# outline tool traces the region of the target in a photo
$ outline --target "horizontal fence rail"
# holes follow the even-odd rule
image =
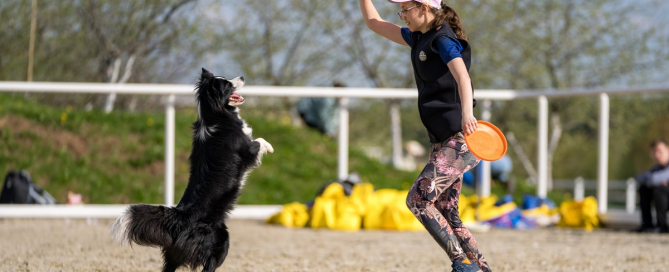
[[[92,204],[82,205],[51,205],[8,204],[4,205],[0,205],[0,218],[106,218],[110,219],[119,217],[123,214],[129,205],[96,205]],[[265,219],[282,210],[283,206],[279,205],[237,205],[230,215],[230,218],[237,219]]]
[[[547,150],[548,105],[547,98],[582,96],[598,96],[600,104],[599,129],[597,193],[598,199],[598,213],[603,214],[607,213],[608,169],[608,137],[609,95],[615,95],[669,92],[669,85],[632,88],[608,88],[516,91],[507,89],[493,90],[475,90],[474,97],[482,103],[482,120],[488,120],[490,116],[490,100],[538,99],[539,116],[538,125],[538,177],[537,196],[546,197],[548,173],[546,154]],[[0,92],[72,93],[158,95],[167,96],[166,104],[165,189],[165,205],[174,205],[174,95],[193,95],[195,85],[187,84],[118,84],[96,83],[42,82],[0,82]],[[338,175],[340,179],[348,172],[348,98],[389,99],[416,99],[419,93],[414,89],[374,88],[300,87],[277,86],[245,86],[238,93],[247,96],[288,97],[330,97],[339,98],[340,126],[338,160]],[[481,189],[478,193],[484,196],[490,194],[490,177],[486,176],[482,181]],[[41,210],[36,208],[29,212],[34,216],[41,214],[53,214],[54,210],[50,208]],[[1,207],[0,217],[13,217],[7,207]],[[79,213],[90,215],[95,214],[96,207],[90,207]],[[111,208],[105,214],[118,214],[118,209]],[[62,211],[63,215],[72,214],[76,209]],[[483,162],[483,169],[489,168],[489,162]]]
[[[12,92],[69,93],[98,93],[105,94],[109,93],[155,95],[187,95],[193,93],[194,85],[186,84],[123,84],[52,82],[18,82],[6,81],[0,83],[0,91]],[[373,98],[416,99],[418,95],[416,89],[398,88],[353,88],[293,86],[245,86],[240,90],[240,94],[255,96],[296,97],[330,97]],[[669,84],[660,86],[651,86],[636,88],[598,88],[586,89],[580,88],[553,90],[530,90],[520,91],[505,89],[497,89],[475,90],[475,98],[482,100],[507,100],[537,98],[543,96],[549,98],[557,97],[592,96],[604,93],[615,95],[647,93],[658,93],[669,92]]]
[[[194,85],[184,84],[122,84],[88,83],[36,82],[0,82],[0,91],[13,92],[65,93],[92,93],[105,94],[109,93],[149,95],[192,95],[194,91]],[[245,86],[238,92],[243,95],[256,96],[289,97],[306,97],[369,98],[408,99],[416,99],[418,95],[416,89],[388,88],[362,88],[314,87],[275,86]],[[507,100],[516,98],[516,92],[511,90],[476,90],[476,99]]]

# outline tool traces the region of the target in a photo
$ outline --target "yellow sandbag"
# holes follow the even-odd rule
[[[582,203],[572,200],[568,201],[564,201],[560,206],[561,219],[558,225],[560,226],[575,227],[579,227],[582,221],[581,216]]]
[[[376,203],[370,203],[370,205],[387,205],[392,203],[396,200],[396,196],[399,190],[395,189],[380,189],[376,191],[372,194],[376,197],[375,202]]]
[[[424,230],[424,228],[418,219],[414,215],[406,206],[406,199],[409,192],[408,190],[398,191],[394,204],[390,208],[393,214],[392,218],[394,219],[395,230],[404,231],[411,230],[409,231]]]
[[[517,208],[517,204],[510,202],[499,206],[484,206],[480,207],[479,212],[479,220],[486,221],[492,220],[500,217],[504,215],[509,213]]]
[[[292,218],[292,214],[283,210],[268,218],[266,221],[267,224],[280,224],[287,227],[291,227],[293,219]]]
[[[366,208],[366,212],[363,218],[363,229],[381,229],[382,220],[381,216],[384,211],[386,207],[382,205],[377,205],[371,204]],[[371,199],[376,199],[376,197],[372,197]],[[376,201],[372,201],[373,204]]]
[[[293,215],[293,227],[304,227],[308,221],[309,217],[307,206],[301,203],[295,202],[292,204],[288,204],[291,206],[287,207],[287,208],[292,211]]]
[[[355,206],[357,214],[360,216],[364,215],[369,204],[370,198],[374,191],[373,185],[370,183],[361,183],[353,186],[351,194],[348,198],[350,200],[351,204]]]
[[[458,206],[458,212],[461,216],[465,210],[466,209],[470,206],[470,202],[468,197],[467,197],[462,194],[459,195]]]
[[[586,230],[590,231],[594,228],[599,227],[599,221],[597,215],[597,202],[595,198],[591,196],[592,197],[586,197],[583,202],[583,207],[582,212],[585,226]]]
[[[399,217],[398,219],[394,218],[396,213],[395,209],[389,206],[386,206],[381,215],[381,222],[380,229],[389,230],[393,230],[397,229],[397,224],[399,220]]]
[[[459,210],[463,210],[459,213],[460,218],[463,223],[468,223],[477,221],[476,220],[476,209],[472,206],[468,206],[464,208],[460,208],[459,206]]]
[[[330,183],[324,190],[320,196],[320,197],[329,199],[333,199],[337,200],[346,197],[343,186],[341,184],[337,183]]]
[[[396,206],[397,192],[395,194],[394,200],[389,203],[385,205],[384,204],[385,208],[381,214],[381,224],[380,228],[387,230],[395,230],[400,228],[402,223],[398,210]],[[406,205],[404,205],[404,206],[406,210]]]
[[[349,198],[344,198],[336,201],[336,216],[335,225],[331,228],[337,230],[341,230],[352,231],[359,230],[361,226],[361,216],[359,213],[359,208],[353,199]]]
[[[420,230],[424,229],[420,223],[406,205],[406,198],[409,190],[404,191],[396,191],[395,194],[394,200],[386,205],[381,214],[381,221],[380,228],[387,230],[397,230],[401,231],[410,230]]]
[[[475,214],[476,214],[475,205],[477,204],[478,198],[476,195],[467,196],[460,194],[459,196],[458,211],[460,218],[463,223],[467,223],[476,221]]]
[[[334,228],[336,223],[335,206],[337,200],[320,197],[316,197],[315,201],[310,213],[310,219],[311,219],[309,224],[311,228]]]
[[[387,207],[396,201],[397,199],[398,190],[394,189],[380,189],[369,195],[363,219],[363,229],[382,229],[383,221],[383,214]],[[406,209],[406,204],[403,204],[405,209]],[[406,202],[404,199],[402,203]]]
[[[363,229],[380,229],[382,223],[381,216],[386,207],[387,206],[383,203],[387,203],[390,195],[394,194],[391,190],[385,189],[381,189],[368,196],[368,200],[363,218]]]
[[[397,224],[401,224],[400,219],[398,217],[397,213],[397,209],[395,206],[395,201],[391,201],[393,202],[388,203],[382,206],[384,206],[383,212],[381,214],[381,229],[390,230],[394,230],[398,228]],[[396,196],[395,199],[397,198]]]
[[[494,207],[496,202],[498,201],[498,198],[494,195],[493,195],[486,197],[482,197],[480,202],[478,205],[479,208],[487,208]],[[474,205],[476,205],[475,203]]]
[[[266,223],[276,224],[280,224],[287,227],[304,227],[308,221],[309,217],[306,205],[298,202],[292,202],[283,206],[283,210],[280,212],[267,219]]]
[[[486,197],[479,198],[477,195],[466,196],[460,195],[458,210],[462,223],[476,221],[476,216],[478,211],[479,220],[487,221],[497,218],[513,210],[517,207],[515,203],[510,202],[498,207],[495,204],[499,198],[493,195]]]
[[[531,209],[523,210],[523,215],[526,216],[532,217],[541,216],[548,216],[553,215],[559,212],[559,210],[557,209],[550,209],[547,204],[542,204],[541,206]]]
[[[336,226],[337,217],[336,210],[337,202],[346,199],[346,196],[342,185],[338,183],[332,183],[326,187],[320,196],[316,197],[312,208],[310,214],[311,219],[309,225],[313,228],[327,228],[334,229]]]
[[[578,228],[584,228],[587,230],[591,230],[594,228],[599,226],[599,222],[597,216],[597,202],[595,198],[590,195],[580,202],[572,200],[563,202],[560,206],[559,210],[560,212],[560,219],[558,226]]]
[[[465,196],[461,194],[459,198],[459,204],[458,208],[460,212],[464,211],[467,207],[477,208],[484,207],[492,207],[497,201],[497,197],[493,195],[492,196],[484,197],[480,198],[476,195]]]
[[[348,231],[356,231],[360,229],[362,220],[361,216],[354,214],[345,214],[337,218],[335,226],[331,229],[337,230]]]
[[[366,201],[366,200],[370,195],[374,194],[374,189],[373,184],[369,183],[360,183],[354,185],[350,196],[352,198],[360,198]]]

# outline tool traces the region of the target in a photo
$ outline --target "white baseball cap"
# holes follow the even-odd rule
[[[388,0],[389,2],[396,3],[409,2],[413,1],[426,4],[437,9],[441,9],[441,0]]]

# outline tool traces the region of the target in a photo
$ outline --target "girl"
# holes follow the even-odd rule
[[[470,232],[463,226],[458,214],[458,202],[462,184],[462,175],[481,161],[469,151],[465,143],[463,132],[469,134],[477,130],[477,121],[473,114],[474,101],[472,84],[468,72],[471,61],[471,50],[458,16],[454,10],[438,0],[388,0],[400,4],[401,11],[397,14],[407,27],[401,27],[383,20],[380,16],[370,0],[359,0],[362,13],[367,27],[378,34],[394,42],[411,47],[411,60],[419,93],[418,104],[421,119],[428,132],[432,146],[429,162],[411,188],[406,201],[408,207],[448,255],[452,262],[453,271],[492,271],[483,256]]]

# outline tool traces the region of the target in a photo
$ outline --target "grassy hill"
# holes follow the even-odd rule
[[[148,112],[130,113],[121,111],[105,114],[97,110],[85,111],[68,107],[63,108],[47,106],[24,98],[18,94],[0,94],[0,172],[3,176],[10,169],[24,169],[29,171],[36,183],[47,190],[60,202],[65,202],[68,191],[82,194],[86,203],[163,203],[164,155],[164,112]],[[254,130],[254,137],[263,137],[273,144],[276,152],[265,157],[262,165],[250,175],[239,202],[243,204],[281,204],[293,201],[305,201],[311,199],[323,184],[336,178],[337,164],[337,141],[308,128],[298,128],[280,122],[278,118],[268,119],[257,116],[245,115],[242,108],[242,114]],[[373,183],[376,188],[408,188],[419,173],[396,170],[389,166],[368,158],[359,150],[351,148],[349,170],[358,172],[364,180]],[[189,169],[188,158],[191,146],[191,124],[196,118],[195,108],[177,109],[176,120],[176,202],[180,198],[187,182]]]

